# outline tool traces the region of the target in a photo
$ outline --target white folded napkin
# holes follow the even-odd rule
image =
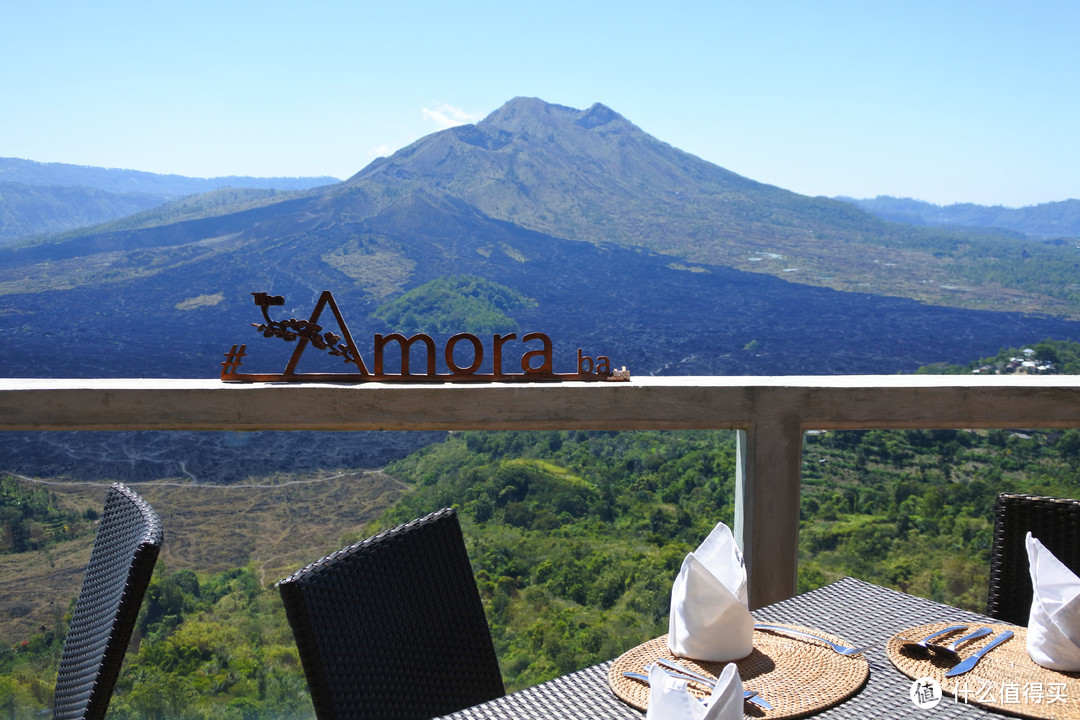
[[[650,698],[645,720],[743,720],[744,688],[734,663],[725,666],[710,697],[703,703],[687,692],[687,681],[671,675],[654,663],[649,671]]]
[[[1069,672],[1080,670],[1080,579],[1029,532],[1026,537],[1026,542],[1034,595],[1029,617],[1027,633],[1027,648],[1030,658],[1039,665],[1050,669]]]
[[[686,557],[673,585],[670,606],[668,646],[672,653],[678,656],[708,661],[727,662],[742,658],[752,653],[754,621],[747,608],[746,574],[741,554],[728,527],[720,522],[701,545]]]

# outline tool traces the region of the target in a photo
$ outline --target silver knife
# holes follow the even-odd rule
[[[952,677],[963,674],[972,670],[975,666],[986,653],[998,645],[1013,637],[1013,631],[1005,631],[994,638],[985,646],[955,666],[945,673],[945,677]]]
[[[770,704],[755,691],[751,690],[744,690],[744,700],[756,705],[765,710],[772,710],[773,706]],[[642,682],[648,685],[650,681],[648,675],[641,673],[625,671],[622,676]],[[682,676],[685,680],[687,676]]]

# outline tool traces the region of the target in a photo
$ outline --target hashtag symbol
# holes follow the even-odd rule
[[[237,368],[242,364],[242,359],[246,354],[246,345],[242,345],[238,346],[234,344],[231,349],[226,355],[226,360],[222,363],[222,376],[230,375],[235,373]]]

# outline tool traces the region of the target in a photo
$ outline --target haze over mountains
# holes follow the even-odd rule
[[[133,170],[99,168],[60,163],[42,163],[16,158],[0,158],[0,246],[18,239],[46,233],[57,233],[118,219],[187,196],[229,188],[260,189],[283,191],[300,190],[337,183],[339,179],[331,177],[297,178],[259,178],[235,176],[211,178],[193,178],[176,175],[165,175]]]

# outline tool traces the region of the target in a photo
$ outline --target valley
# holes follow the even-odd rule
[[[288,708],[298,717],[307,717],[302,680],[273,582],[287,572],[348,543],[440,507],[457,506],[508,689],[520,688],[609,658],[664,631],[670,582],[683,558],[718,520],[733,522],[735,443],[731,432],[544,432],[455,433],[375,472],[346,470],[316,475],[279,475],[234,486],[205,486],[172,481],[141,483],[135,486],[163,517],[167,546],[150,591],[139,650],[131,655],[116,701],[119,712],[139,712],[143,700],[122,691],[150,673],[166,694],[223,668],[238,680],[212,691],[171,696],[184,716],[204,716],[243,698],[259,707],[283,701],[274,688],[292,687]],[[1080,431],[911,431],[819,432],[807,437],[804,454],[799,573],[800,593],[848,575],[963,607],[979,610],[985,599],[993,498],[999,490],[1074,496]],[[5,661],[20,683],[29,682],[28,663],[35,658],[46,675],[55,659],[57,633],[90,544],[88,527],[72,537],[29,552],[0,555],[0,587],[10,600],[0,609],[5,633],[31,633],[27,647]],[[104,486],[84,483],[23,482],[30,491],[46,488],[58,505],[81,513],[100,504]],[[206,632],[220,639],[215,653],[181,670],[167,659],[205,642]],[[20,713],[35,706],[20,699]]]
[[[380,471],[351,469],[311,474],[272,473],[257,483],[240,483],[228,486],[167,480],[135,482],[129,486],[149,502],[162,519],[166,537],[159,563],[168,573],[189,570],[208,575],[246,566],[253,571],[262,586],[271,589],[274,582],[361,535],[364,528],[392,506],[409,487]],[[78,592],[93,540],[92,528],[84,528],[81,535],[35,551],[0,555],[0,636],[7,646],[36,634],[41,626],[54,629]],[[19,478],[25,486],[42,488],[53,494],[61,507],[77,511],[100,510],[108,483]]]

